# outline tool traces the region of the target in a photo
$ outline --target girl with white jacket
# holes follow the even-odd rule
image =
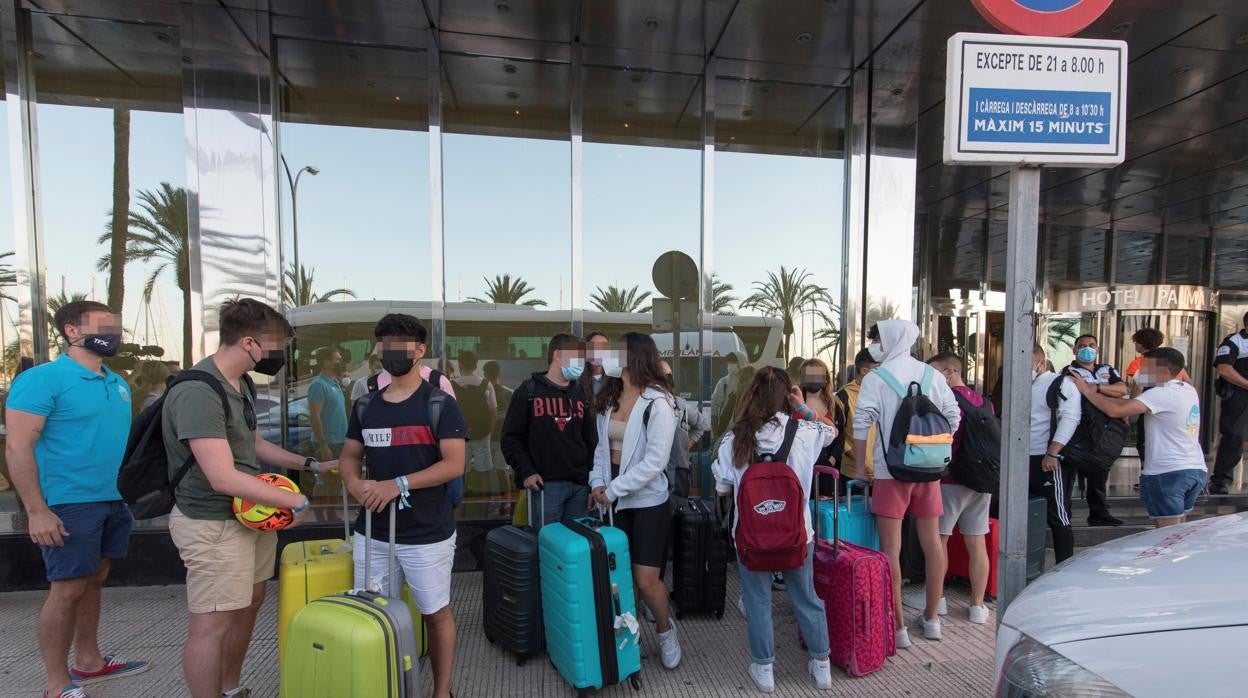
[[[667,388],[657,347],[649,335],[631,332],[621,338],[623,346],[618,355],[605,358],[602,365],[608,378],[595,403],[599,435],[590,482],[592,504],[615,509],[615,523],[628,537],[635,588],[654,614],[663,667],[674,670],[682,658],[674,622],[670,617],[667,585],[658,577],[664,564],[672,517],[666,470],[677,425],[674,399]]]

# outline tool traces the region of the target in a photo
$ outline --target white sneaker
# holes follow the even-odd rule
[[[819,660],[813,659],[809,661],[808,672],[814,680],[818,689],[823,690],[831,690],[832,686],[831,667],[829,659]]]
[[[895,631],[896,641],[896,649],[909,649],[912,645],[907,628],[903,627]]]
[[[675,620],[669,620],[670,625],[669,630],[665,633],[657,633],[657,637],[659,641],[660,647],[661,660],[664,667],[669,670],[674,669],[680,664],[682,657],[682,651],[677,636]]]
[[[749,667],[749,673],[755,684],[762,693],[774,693],[775,687],[773,665],[769,664],[763,665],[755,663],[751,663]]]
[[[919,621],[916,625],[916,628],[921,628],[925,639],[934,641],[938,641],[942,640],[942,629],[939,617],[935,621],[930,621],[920,615]]]
[[[969,607],[969,619],[971,623],[983,625],[987,623],[989,616],[989,611],[985,605],[977,606],[973,605]]]
[[[944,616],[948,614],[948,610],[946,598],[942,596],[939,602],[937,612],[938,616]]]

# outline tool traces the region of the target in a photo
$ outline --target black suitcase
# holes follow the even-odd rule
[[[1046,558],[1047,536],[1048,531],[1047,518],[1047,501],[1043,498],[1029,498],[1028,506],[1026,567],[1026,582],[1030,583],[1043,574]]]
[[[483,611],[483,629],[488,642],[499,644],[508,651],[517,654],[517,664],[522,665],[528,657],[541,653],[545,648],[545,635],[542,615],[540,574],[537,536],[532,524],[533,500],[529,493],[529,525],[524,527],[508,525],[493,529],[486,535],[484,556]]]
[[[682,501],[676,512],[673,558],[673,587],[672,598],[675,604],[677,619],[692,613],[712,613],[717,619],[722,618],[725,606],[728,543],[717,516],[703,500],[693,498]]]
[[[903,583],[917,584],[925,582],[926,574],[925,554],[922,549],[914,519],[907,514],[902,521],[902,536],[899,559]]]

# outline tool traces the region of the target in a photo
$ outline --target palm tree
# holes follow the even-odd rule
[[[129,171],[130,136],[131,113],[128,109],[116,108],[114,112],[113,128],[114,134],[113,205],[106,231],[110,239],[108,296],[107,304],[114,313],[120,314],[123,310],[125,290],[124,269],[127,259],[128,216],[130,204],[129,193],[130,186]]]
[[[138,193],[139,211],[131,210],[128,218],[126,263],[137,262],[146,263],[155,260],[159,263],[148,275],[143,294],[145,302],[150,301],[153,288],[166,269],[173,267],[176,285],[183,295],[183,366],[190,366],[192,362],[191,297],[188,248],[188,212],[190,204],[188,190],[163,181],[156,191],[142,191]],[[246,236],[200,228],[200,239],[220,252],[253,254],[257,252],[252,240]],[[220,270],[228,270],[227,262],[211,261],[205,256],[202,265]],[[105,254],[97,263],[97,268],[103,272],[111,266],[111,255]],[[101,244],[111,239],[111,232],[107,231],[98,239]]]
[[[8,300],[14,302],[18,302],[13,291],[13,287],[17,284],[17,274],[11,260],[15,253],[12,251],[0,253],[0,266],[0,300]]]
[[[536,290],[520,277],[512,278],[511,274],[495,275],[494,280],[484,279],[487,285],[486,299],[478,297],[471,297],[466,300],[472,303],[515,304],[531,307],[547,306],[545,300],[535,299],[524,300],[525,296]]]
[[[298,275],[296,275],[293,263],[284,271],[283,277],[282,296],[285,304],[296,307],[331,301],[335,297],[345,297],[356,298],[355,292],[346,288],[339,288],[318,294],[313,291],[315,268],[309,268],[301,264]]]
[[[818,309],[819,305],[832,306],[833,302],[830,294],[826,288],[810,282],[812,275],[804,269],[791,269],[781,266],[778,272],[769,272],[767,281],[754,283],[755,292],[740,303],[740,308],[760,311],[767,315],[780,317],[783,321],[784,349],[786,361],[790,356],[791,338],[795,330],[794,319],[799,313],[809,309]]]
[[[590,302],[596,309],[603,312],[644,313],[652,311],[652,304],[645,302],[652,296],[650,291],[641,291],[637,285],[627,289],[610,284],[605,291],[602,287],[597,287],[595,293],[591,295]]]
[[[866,322],[865,327],[868,329],[880,321],[897,318],[899,314],[899,306],[894,302],[886,298],[873,298],[868,295]]]
[[[738,299],[730,293],[734,290],[734,286],[720,280],[718,274],[713,274],[710,281],[711,291],[711,313],[718,315],[729,315],[733,314],[733,305]]]
[[[831,351],[838,347],[841,340],[840,318],[841,312],[839,307],[832,305],[826,310],[820,309],[816,310],[816,314],[822,326],[813,333],[813,338],[816,343],[815,353],[819,354]]]
[[[56,295],[49,297],[47,301],[47,311],[46,316],[49,347],[56,347],[60,336],[60,331],[55,322],[55,314],[63,307],[72,302],[87,300],[89,294],[78,292],[67,295],[63,290]]]

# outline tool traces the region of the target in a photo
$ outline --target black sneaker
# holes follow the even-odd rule
[[[1211,484],[1209,487],[1209,495],[1229,495],[1229,489],[1227,485],[1223,484]]]
[[[773,591],[778,591],[782,592],[786,590],[786,585],[784,580],[783,573],[775,572],[773,574],[772,587]]]
[[[1107,514],[1104,515],[1090,516],[1087,521],[1089,526],[1098,527],[1102,526],[1113,527],[1121,526],[1124,522],[1117,518]]]

